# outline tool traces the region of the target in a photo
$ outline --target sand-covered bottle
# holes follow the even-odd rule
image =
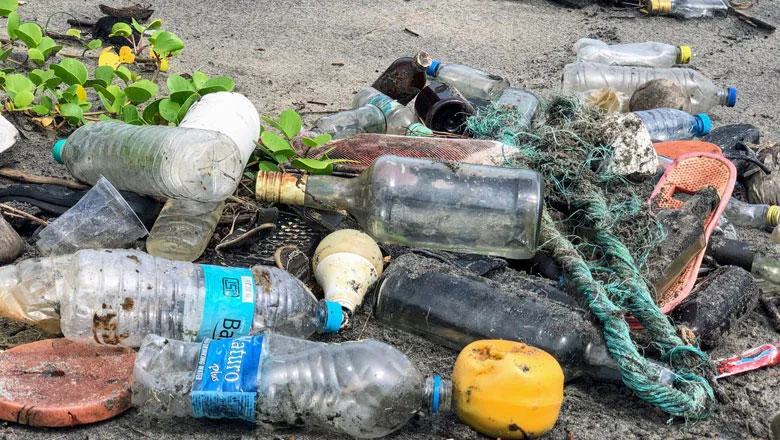
[[[317,134],[331,134],[332,139],[339,139],[348,138],[363,133],[386,133],[387,127],[385,116],[379,108],[373,105],[364,105],[353,109],[347,110],[324,116],[317,121],[315,125],[310,131]]]
[[[610,65],[654,67],[671,67],[677,64],[688,64],[691,57],[691,50],[689,46],[676,46],[652,41],[639,43],[621,44],[608,44],[599,40],[588,38],[581,38],[574,44],[574,50],[577,54],[577,61],[591,62]]]

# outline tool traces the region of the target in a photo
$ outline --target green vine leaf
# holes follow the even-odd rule
[[[346,162],[353,162],[346,159],[320,159],[300,158],[296,158],[291,161],[291,165],[297,168],[308,172],[312,174],[332,174],[332,164]]]
[[[33,83],[36,87],[40,86],[53,77],[54,77],[54,72],[50,70],[45,71],[40,69],[33,69],[28,75],[28,77]]]
[[[132,28],[126,23],[122,22],[118,22],[113,25],[111,31],[109,35],[111,37],[117,36],[122,37],[129,37],[132,33]]]
[[[115,71],[116,76],[120,78],[123,82],[127,83],[132,80],[132,72],[125,66],[119,66]]]
[[[36,48],[42,53],[45,58],[47,58],[51,55],[61,50],[63,46],[57,44],[51,37],[45,36],[40,41]]]
[[[9,36],[12,40],[17,40],[18,38],[16,31],[17,31],[21,23],[19,14],[15,12],[11,12],[8,16],[7,21],[7,32]]]
[[[83,121],[83,111],[81,107],[77,104],[73,103],[65,103],[60,105],[59,110],[60,114],[66,117],[71,125],[76,125]]]
[[[300,131],[302,127],[302,121],[298,113],[293,110],[288,109],[281,112],[279,119],[279,125],[284,135],[289,139],[294,138]]]
[[[280,171],[278,165],[272,162],[268,161],[260,161],[258,164],[258,169],[261,171],[271,171],[276,172]]]
[[[102,40],[98,39],[92,39],[85,45],[85,49],[88,50],[94,50],[99,48],[102,47]]]
[[[29,48],[27,52],[28,58],[38,65],[41,66],[45,63],[45,58],[42,52],[36,48]]]
[[[148,38],[152,45],[152,49],[158,54],[164,57],[167,57],[178,54],[184,49],[184,43],[178,36],[173,33],[168,31],[159,30]]]
[[[158,93],[158,86],[149,80],[140,80],[126,87],[124,91],[128,99],[134,104],[142,103],[148,100]]]
[[[198,89],[202,88],[208,79],[207,75],[201,72],[197,71],[195,71],[192,75],[193,86],[194,85],[196,89]]]
[[[179,111],[176,120],[177,125],[182,121],[190,107],[196,102],[199,97],[196,93],[191,94],[183,103],[181,103]]]
[[[53,106],[53,102],[50,97],[43,95],[45,96],[41,96],[39,104],[32,107],[32,110],[37,114],[41,116],[48,115],[52,110]]]
[[[168,98],[160,100],[159,107],[159,112],[161,117],[167,121],[172,122],[176,122],[179,112],[180,108],[180,104],[177,103]]]
[[[66,31],[65,35],[74,37],[79,39],[82,37],[82,33],[80,29],[74,28],[70,28]]]
[[[211,93],[218,92],[229,92],[233,90],[234,86],[234,82],[232,79],[225,77],[218,77],[209,79],[203,83],[202,87],[199,88],[198,91],[201,96]]]
[[[133,28],[140,34],[142,34],[145,30],[145,29],[141,24],[137,22],[135,18],[131,18],[132,21],[131,22]]]
[[[18,39],[24,42],[29,48],[33,48],[37,47],[43,36],[41,27],[35,23],[30,22],[26,22],[19,25],[17,29],[16,28],[14,32]]]
[[[0,16],[8,16],[15,11],[18,7],[18,0],[0,0]]]
[[[60,61],[60,63],[51,65],[50,67],[62,81],[70,85],[79,84],[83,84],[87,81],[88,71],[84,64],[77,60],[69,58],[65,58]]]

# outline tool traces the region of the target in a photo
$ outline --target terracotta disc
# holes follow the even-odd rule
[[[128,348],[95,346],[77,343],[64,339],[48,339],[18,346],[0,354],[0,419],[33,426],[56,427],[72,426],[105,420],[123,412],[131,406],[131,383],[135,352]]]

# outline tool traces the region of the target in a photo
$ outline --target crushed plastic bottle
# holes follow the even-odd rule
[[[0,267],[0,316],[38,325],[51,332],[62,331],[66,338],[79,342],[137,347],[145,335],[153,333],[187,341],[238,336],[271,329],[278,333],[306,337],[316,332],[339,331],[343,313],[339,304],[317,300],[301,282],[285,271],[273,267],[255,266],[250,269],[212,266],[165,260],[134,250],[83,250],[76,253],[58,257],[26,260],[14,265]]]
[[[649,0],[649,10],[650,14],[665,15],[670,15],[678,18],[689,19],[724,17],[728,16],[728,6],[724,1],[720,0]]]
[[[535,171],[516,168],[493,167],[462,163],[455,165],[429,159],[409,158],[389,155],[380,157],[355,180],[321,175],[298,176],[274,172],[260,172],[257,179],[256,196],[259,201],[307,206],[330,211],[348,210],[357,220],[365,231],[377,241],[416,247],[500,256],[519,259],[532,257],[535,252],[543,203],[541,176]]]
[[[539,106],[539,99],[532,93],[521,89],[508,87],[504,90],[495,102],[496,105],[507,109],[512,109],[513,115],[522,117],[526,124],[530,124],[534,117]]]
[[[421,51],[414,57],[405,57],[395,60],[377,79],[372,85],[372,87],[396,100],[403,105],[406,105],[417,96],[426,83],[426,69],[431,65],[432,59],[425,51]]]
[[[632,112],[633,114],[640,118],[647,129],[653,142],[669,141],[676,140],[686,140],[706,135],[711,131],[711,122],[709,117],[705,114],[692,115],[683,111],[669,108],[662,108],[649,110]]]
[[[368,340],[330,344],[308,341],[264,332],[254,336],[199,343],[187,343],[150,335],[143,343],[135,361],[132,402],[140,413],[154,416],[223,418],[238,419],[254,423],[314,428],[359,438],[376,438],[390,434],[405,425],[417,411],[424,410],[434,413],[450,410],[451,382],[436,376],[425,379],[406,356],[391,346],[374,340]]]
[[[232,194],[237,186],[244,168],[240,150],[231,138],[216,131],[177,127],[159,126],[138,126],[114,122],[98,122],[80,127],[65,140],[58,141],[52,150],[56,161],[64,164],[75,178],[94,185],[102,174],[118,189],[150,195],[207,202],[216,202],[224,200]]]
[[[353,107],[360,107],[366,105],[372,105],[380,109],[385,116],[386,124],[386,133],[411,136],[433,136],[431,130],[426,127],[417,120],[416,116],[412,110],[386,95],[371,87],[359,91],[353,100]]]
[[[671,67],[677,64],[688,64],[691,57],[691,50],[689,46],[677,46],[656,42],[648,42],[628,44],[617,44],[611,45],[599,40],[587,38],[581,38],[574,45],[574,50],[577,54],[577,61],[598,63],[608,65],[655,67]]]
[[[775,205],[757,204],[750,204],[732,197],[727,204],[724,214],[733,225],[763,229],[777,226],[780,219],[780,206]]]
[[[365,133],[386,133],[387,127],[385,116],[379,108],[373,105],[364,105],[353,109],[344,111],[325,116],[319,119],[310,131],[317,134],[322,134],[326,133],[331,134],[332,139],[336,139],[349,138],[358,134]]]
[[[511,85],[508,80],[496,75],[492,75],[465,65],[441,63],[437,61],[433,61],[427,70],[428,77],[449,85],[461,92],[467,99],[475,99],[487,101],[493,101],[498,98],[503,90]]]
[[[563,92],[580,93],[596,89],[611,87],[629,96],[638,88],[649,81],[656,79],[667,79],[675,82],[690,94],[692,113],[704,113],[716,105],[733,107],[737,100],[737,88],[724,89],[717,86],[709,79],[699,72],[689,68],[655,68],[624,66],[609,66],[596,63],[579,62],[565,65],[563,77]]]

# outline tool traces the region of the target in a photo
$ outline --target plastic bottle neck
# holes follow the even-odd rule
[[[427,409],[430,414],[446,413],[452,411],[452,382],[448,379],[444,379],[439,376],[432,376],[426,378],[424,386],[424,396],[423,409]]]
[[[729,90],[727,89],[719,89],[717,93],[717,97],[718,99],[719,105],[724,106],[728,106],[729,100]]]

